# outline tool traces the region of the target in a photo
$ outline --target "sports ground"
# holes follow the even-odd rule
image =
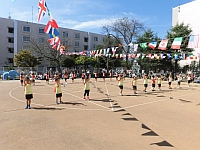
[[[69,80],[67,86],[62,88],[63,96],[62,101],[65,103],[57,105],[55,103],[55,94],[53,91],[54,83],[52,81],[48,86],[44,80],[36,80],[36,84],[33,88],[33,93],[34,97],[32,101],[31,109],[25,109],[25,100],[23,88],[19,81],[0,81],[0,150],[94,150],[186,150],[200,150],[200,84],[192,83],[190,89],[185,82],[181,82],[181,88],[177,88],[177,83],[173,82],[172,89],[168,89],[167,81],[162,81],[162,90],[151,91],[149,82],[148,92],[144,93],[142,79],[138,79],[138,88],[137,95],[133,95],[130,78],[126,78],[124,82],[124,87],[123,96],[119,96],[119,89],[117,85],[117,81],[113,78],[113,82],[106,78],[106,83],[101,79],[96,83],[92,78],[90,85],[91,90],[90,95],[90,101],[83,101],[83,83],[81,79],[76,79],[74,84]]]

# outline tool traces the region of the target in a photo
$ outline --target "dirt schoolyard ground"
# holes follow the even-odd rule
[[[200,150],[200,84],[192,83],[189,89],[186,82],[181,82],[181,88],[177,88],[177,82],[172,83],[172,89],[168,89],[167,81],[162,81],[162,90],[151,91],[151,82],[149,81],[148,91],[144,94],[143,89],[143,83],[142,79],[138,79],[138,88],[137,95],[133,95],[131,83],[132,79],[128,78],[124,81],[124,87],[123,96],[119,96],[119,89],[117,81],[113,77],[113,80],[106,79],[104,83],[102,78],[95,82],[92,78],[90,85],[91,90],[90,96],[91,100],[87,101],[83,100],[83,83],[81,79],[75,79],[75,84],[69,80],[67,85],[62,87],[63,96],[62,98],[63,104],[55,105],[55,93],[53,92],[54,82],[47,83],[43,80],[37,80],[33,88],[34,97],[32,101],[31,109],[25,109],[25,101],[24,92],[19,80],[15,81],[0,81],[0,150],[56,150],[141,150]],[[61,79],[61,84],[65,81]]]

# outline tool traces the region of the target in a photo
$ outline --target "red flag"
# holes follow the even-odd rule
[[[164,40],[162,40],[159,45],[158,49],[162,50],[166,50],[167,44],[168,43],[168,39]]]

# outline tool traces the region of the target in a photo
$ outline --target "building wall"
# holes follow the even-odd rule
[[[20,50],[24,49],[28,49],[31,44],[28,40],[30,37],[30,39],[34,39],[42,43],[46,42],[49,37],[48,35],[42,32],[44,29],[46,25],[28,22],[10,19],[2,18],[0,18],[0,67],[7,66],[13,66],[14,64],[13,59],[15,54],[17,54]],[[96,48],[96,46],[102,44],[105,37],[105,35],[90,33],[83,31],[76,30],[65,28],[59,27],[58,29],[60,33],[59,38],[60,36],[61,44],[67,46],[67,51],[72,52],[78,52],[86,50],[92,50]],[[14,31],[10,34],[9,31]]]
[[[193,31],[192,35],[200,34],[200,16],[200,2],[199,0],[195,0],[195,1],[190,2],[176,7],[172,9],[172,26],[174,26],[178,23],[180,23],[184,22],[185,24],[189,24]],[[200,48],[195,49],[196,54],[197,53],[200,53]]]

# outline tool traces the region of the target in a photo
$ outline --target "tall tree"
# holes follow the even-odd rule
[[[153,49],[149,47],[143,48],[140,46],[139,45],[137,53],[141,53],[141,54],[146,56],[144,57],[140,57],[140,59],[138,59],[138,64],[140,65],[141,69],[141,70],[145,70],[147,73],[152,70],[155,72],[162,69],[166,70],[167,69],[163,67],[163,64],[167,64],[166,59],[162,59],[150,58],[152,57],[147,55],[150,54],[155,54],[159,55],[160,51],[161,50]],[[157,35],[156,33],[155,33],[149,28],[142,34],[137,38],[137,43],[146,43],[146,45],[151,42],[155,42],[160,41],[160,39]]]
[[[126,58],[126,64],[129,70],[128,58],[128,54],[130,53],[130,47],[128,45],[133,42],[137,38],[140,33],[140,32],[144,30],[143,24],[141,23],[137,20],[133,18],[130,19],[126,17],[122,18],[120,18],[114,21],[111,21],[110,24],[105,25],[102,27],[103,31],[109,35],[113,36],[115,39],[124,45],[123,50],[123,52],[127,55]]]
[[[167,47],[166,53],[170,53],[172,55],[170,56],[174,56],[175,54],[180,56],[182,54],[180,53],[185,53],[187,55],[193,51],[194,51],[194,49],[188,48],[187,47],[189,39],[189,37],[192,33],[192,29],[190,28],[188,24],[186,25],[183,23],[179,23],[181,24],[177,24],[168,31],[167,34],[166,38],[170,40],[169,41]],[[180,49],[174,50],[175,49],[171,49],[172,41],[173,43],[174,38],[178,38],[176,37],[181,37],[183,38]],[[175,59],[172,57],[171,57],[170,61],[174,61],[174,65],[170,70],[171,72],[175,72],[176,73],[178,69],[178,65],[177,64],[180,59]]]
[[[30,41],[32,45],[31,50],[32,52],[36,53],[38,57],[39,57],[45,61],[49,64],[55,65],[56,66],[58,71],[61,72],[62,72],[61,68],[63,56],[65,55],[60,55],[60,51],[58,51],[50,47],[49,43],[47,43],[41,44],[36,41],[37,40],[31,39],[31,41]]]
[[[14,60],[17,66],[22,67],[35,67],[41,63],[39,62],[37,57],[31,54],[31,52],[27,50],[22,50],[17,54],[15,55]]]

